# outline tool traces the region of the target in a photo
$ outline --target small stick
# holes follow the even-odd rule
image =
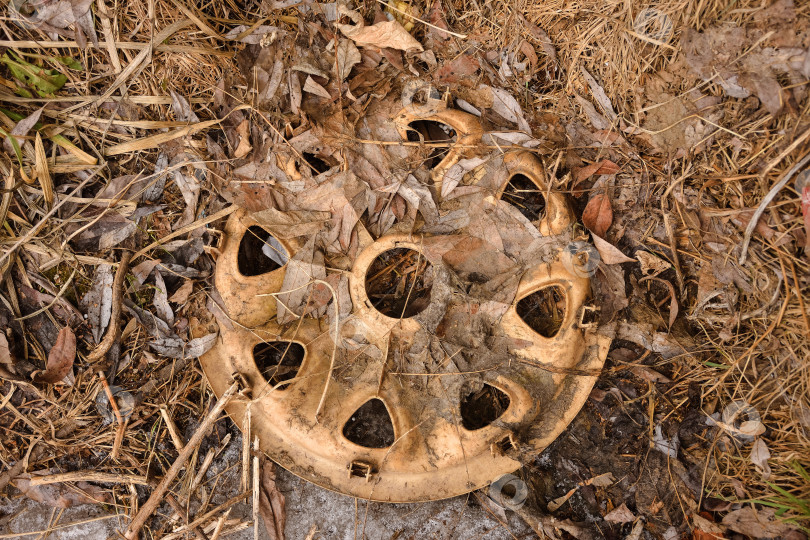
[[[123,419],[121,415],[120,410],[116,401],[106,377],[103,371],[99,370],[97,374],[102,385],[104,391],[107,397],[117,422],[120,426],[123,422]]]
[[[250,452],[251,430],[251,405],[249,402],[245,410],[245,416],[243,422],[243,432],[242,467],[241,488],[243,492],[249,492],[250,474]]]
[[[189,526],[196,535],[199,540],[208,540],[207,536],[199,526],[192,526],[189,521],[187,516],[187,512],[171,494],[166,494],[166,501],[181,518],[187,526]]]
[[[87,357],[88,362],[95,363],[103,358],[118,339],[120,335],[120,324],[119,326],[123,296],[123,282],[129,267],[129,263],[132,257],[130,252],[125,252],[122,256],[113,281],[112,290],[113,295],[110,321],[105,335],[100,344]]]
[[[124,535],[127,540],[132,540],[138,537],[139,532],[146,522],[162,501],[171,483],[180,472],[193,452],[198,446],[210,428],[217,420],[220,414],[236,393],[239,387],[238,383],[234,382],[222,395],[215,405],[202,422],[189,441],[145,503],[134,517]]]
[[[127,474],[114,474],[91,471],[76,471],[72,472],[50,474],[46,476],[32,476],[30,482],[30,486],[46,485],[55,483],[85,481],[86,482],[96,482],[115,483],[145,485],[150,485],[146,476]]]
[[[179,434],[178,429],[172,417],[168,413],[166,406],[160,406],[160,413],[167,426],[168,431],[173,444],[178,452],[182,451],[184,447],[183,441]]]
[[[259,438],[255,437],[253,445],[253,475],[252,498],[252,512],[254,532],[254,540],[259,540],[259,523],[260,495],[259,490],[260,478],[259,445]]]
[[[205,458],[193,480],[189,488],[188,495],[189,499],[196,488],[201,482],[204,476],[211,464],[215,455],[216,451],[212,447],[208,452]]]
[[[217,540],[219,537],[225,524],[227,518],[228,518],[232,508],[228,508],[225,514],[224,514],[219,518],[216,526],[211,536],[211,540]]]
[[[127,422],[123,418],[120,412],[120,410],[112,392],[109,384],[103,371],[99,370],[98,375],[105,393],[111,406],[111,408],[115,416],[118,427],[114,440],[111,456],[114,460],[117,460],[123,440],[123,438]]]
[[[115,437],[113,447],[111,454],[112,459],[117,461],[123,441],[128,421],[122,421],[118,426]]]

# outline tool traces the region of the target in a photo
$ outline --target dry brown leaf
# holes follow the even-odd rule
[[[14,367],[15,360],[12,354],[6,337],[4,333],[0,331],[0,379],[23,381],[24,379],[16,374],[16,371]]]
[[[775,509],[771,508],[765,508],[757,509],[750,506],[746,506],[738,510],[733,511],[724,516],[722,520],[723,525],[736,532],[756,538],[775,538],[785,534],[791,528],[787,525],[779,521],[774,517]]]
[[[188,299],[193,289],[193,282],[190,280],[186,280],[178,289],[168,300],[176,304],[181,304],[185,303]]]
[[[572,497],[577,490],[578,490],[579,486],[576,486],[568,491],[566,494],[553,500],[548,503],[547,508],[549,512],[555,512]]]
[[[578,170],[575,175],[574,187],[575,186],[593,175],[609,175],[618,173],[621,170],[619,166],[610,160],[605,159],[590,164]]]
[[[613,473],[607,472],[596,476],[584,482],[584,485],[592,485],[596,487],[606,487],[614,483],[615,479]]]
[[[760,474],[763,480],[768,480],[771,475],[771,469],[768,463],[768,460],[771,456],[770,450],[763,439],[759,438],[754,443],[751,450],[750,458],[755,467]]]
[[[610,100],[602,87],[590,73],[583,67],[580,68],[583,75],[590,88],[592,94],[598,105],[602,108],[603,112],[607,115],[608,119],[615,122],[617,117]]]
[[[474,76],[480,67],[479,62],[471,55],[463,54],[445,63],[441,67],[436,70],[434,76],[439,83],[448,84],[457,83],[465,79]]]
[[[630,262],[635,262],[635,259],[632,259],[623,254],[621,251],[606,240],[594,234],[592,236],[594,245],[599,253],[602,262],[609,265]]]
[[[354,65],[358,64],[362,59],[360,52],[352,41],[348,39],[341,39],[337,47],[336,56],[337,54],[337,76],[339,81],[342,81],[346,79]]]
[[[307,76],[303,89],[306,92],[316,95],[325,99],[331,99],[329,92],[321,85],[316,82],[311,76]]]
[[[239,137],[239,142],[233,156],[236,158],[242,158],[248,154],[252,148],[249,135],[250,125],[248,119],[244,119],[236,128],[236,132]]]
[[[605,237],[606,233],[613,221],[613,213],[610,198],[606,192],[600,192],[592,195],[583,213],[582,218],[583,224],[593,233],[601,237]]]
[[[650,274],[654,276],[659,274],[671,267],[670,263],[646,251],[638,251],[635,258],[639,261],[641,270],[643,274]]]
[[[275,464],[270,460],[262,458],[260,493],[260,512],[264,522],[266,531],[272,540],[283,540],[285,537],[284,532],[286,519],[285,498],[276,485],[276,481]]]
[[[622,504],[614,509],[610,512],[604,516],[604,520],[608,522],[615,523],[629,523],[635,520],[635,516],[632,511],[631,512],[623,502]]]
[[[369,26],[365,26],[361,24],[353,25],[337,23],[335,26],[347,37],[360,46],[388,48],[405,51],[412,50],[423,51],[421,44],[396,20],[377,23]]]
[[[479,86],[479,91],[491,94],[492,105],[491,107],[493,111],[505,119],[516,124],[520,130],[530,134],[532,133],[531,127],[526,119],[519,103],[512,94],[503,89],[496,88],[483,84]]]
[[[76,338],[74,333],[70,327],[64,327],[59,333],[56,341],[48,356],[46,367],[44,371],[36,372],[33,377],[35,382],[53,384],[59,382],[69,374],[72,369],[76,354]]]
[[[660,382],[667,383],[672,380],[657,371],[643,365],[635,365],[629,370],[635,375],[642,379],[652,382]]]

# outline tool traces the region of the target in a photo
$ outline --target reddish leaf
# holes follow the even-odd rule
[[[604,237],[613,220],[613,212],[609,197],[606,193],[602,192],[593,195],[589,201],[583,213],[582,219],[585,226],[592,232],[600,237]]]
[[[52,384],[60,381],[65,378],[72,369],[76,354],[76,338],[74,333],[70,327],[65,327],[59,333],[55,344],[49,353],[46,368],[44,371],[37,372],[34,376],[34,381]]]
[[[588,178],[596,174],[599,175],[605,175],[616,174],[621,170],[619,166],[610,160],[605,159],[586,166],[580,169],[576,172],[574,185],[577,185]]]
[[[436,70],[435,77],[438,82],[448,84],[460,82],[461,80],[470,78],[477,72],[480,66],[478,62],[474,57],[467,55],[460,55],[451,61],[444,64]]]

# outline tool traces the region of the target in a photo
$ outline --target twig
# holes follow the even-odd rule
[[[235,381],[222,395],[215,405],[202,422],[189,441],[150,496],[133,519],[124,535],[126,539],[131,540],[137,538],[140,531],[146,522],[162,501],[171,483],[181,471],[191,455],[198,446],[225,407],[235,395],[239,385]]]
[[[227,216],[236,211],[239,207],[234,204],[215,213],[204,219],[196,221],[169,234],[158,240],[153,242],[133,255],[132,260],[136,259],[144,255],[154,248],[164,244],[170,240],[199,228],[212,222]]]
[[[259,438],[255,437],[253,444],[253,467],[252,506],[252,511],[254,535],[254,540],[259,540],[259,520],[260,498],[260,471],[259,448]]]
[[[105,335],[102,341],[87,357],[88,362],[94,363],[102,359],[107,353],[115,342],[119,339],[120,333],[120,321],[121,309],[123,298],[123,283],[128,270],[131,257],[130,252],[125,252],[122,256],[113,281],[112,290],[113,295],[110,321]],[[111,405],[115,401],[111,399]],[[116,406],[112,405],[115,411]]]
[[[160,409],[160,413],[167,426],[167,429],[172,440],[173,444],[178,452],[181,452],[185,446],[180,436],[176,425],[171,416],[169,416],[168,411],[163,405]]]
[[[417,21],[429,27],[439,31],[444,32],[455,37],[462,39],[466,39],[467,35],[454,32],[447,29],[441,28],[402,10],[396,7],[390,3],[385,0],[377,0],[377,2],[407,17]]]
[[[117,474],[105,473],[94,471],[73,471],[75,472],[57,473],[53,473],[46,476],[32,476],[30,483],[31,486],[45,485],[56,483],[85,481],[83,482],[99,482],[128,484],[149,485],[150,483],[146,476],[129,474]]]
[[[771,189],[763,199],[751,218],[746,228],[739,261],[740,264],[744,264],[747,257],[747,252],[751,239],[753,233],[760,218],[770,203],[796,173],[804,167],[810,160],[810,152],[808,152],[792,167],[786,172],[783,176]],[[807,138],[810,134],[810,128],[801,137],[790,146],[793,147]],[[773,161],[781,160],[784,156],[784,152]],[[769,165],[765,171],[770,171],[774,165]]]
[[[226,519],[227,519],[232,509],[233,508],[228,508],[228,510],[219,518],[216,526],[211,536],[211,540],[217,540],[219,537],[224,527]]]

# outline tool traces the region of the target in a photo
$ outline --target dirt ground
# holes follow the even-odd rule
[[[794,0],[539,1],[535,0],[368,0],[346,3],[281,0],[14,0],[0,8],[0,358],[0,538],[114,538],[139,521],[141,538],[554,538],[694,539],[808,538],[810,521],[810,3]],[[231,417],[211,413],[218,400],[198,361],[230,330],[267,323],[244,319],[272,301],[272,320],[288,330],[303,320],[347,321],[353,312],[346,278],[364,245],[391,232],[429,237],[470,235],[472,243],[434,247],[440,258],[427,261],[417,250],[393,250],[378,258],[365,285],[375,309],[392,317],[426,321],[452,272],[455,295],[478,294],[484,308],[476,317],[454,313],[390,354],[401,380],[430,368],[422,359],[439,341],[460,343],[453,399],[437,397],[425,376],[423,407],[470,430],[497,424],[510,401],[484,373],[516,344],[499,334],[500,315],[513,303],[522,321],[544,338],[565,332],[565,291],[518,297],[519,278],[538,260],[548,265],[572,246],[585,251],[595,328],[613,340],[586,403],[565,430],[544,450],[523,451],[507,503],[488,487],[443,501],[413,504],[374,503],[337,494],[303,481],[250,449]],[[239,306],[216,279],[229,218],[244,211],[257,223],[234,265],[247,278],[288,268],[269,298],[263,288]],[[271,344],[253,357],[259,374],[275,388],[294,384],[305,353]],[[472,145],[448,122],[416,120],[398,134],[393,120],[405,107],[468,113],[482,132]],[[379,407],[374,422],[347,427],[342,435],[367,447],[388,447],[395,436],[389,413]],[[527,152],[543,163],[540,185],[521,173],[496,184],[508,153]],[[371,359],[376,346],[359,331],[333,345],[339,360],[359,349]],[[554,203],[572,209],[563,231],[549,232]],[[538,419],[558,413],[538,380]],[[352,369],[331,363],[327,381],[352,379]],[[567,368],[554,372],[579,380],[592,374]],[[553,245],[535,260],[528,253],[544,242]]]

